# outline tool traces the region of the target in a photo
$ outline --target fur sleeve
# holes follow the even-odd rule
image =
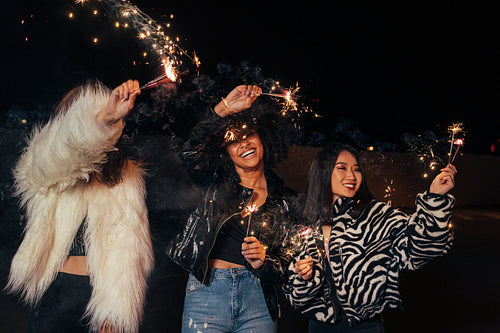
[[[147,283],[147,279],[153,267],[154,258],[145,201],[145,187],[142,175],[142,170],[136,165],[129,161],[121,183],[105,190],[97,190],[91,194],[95,203],[88,213],[88,224],[86,237],[88,265],[93,291],[87,308],[91,329],[98,330],[103,323],[109,324],[120,332],[137,332],[143,312]]]
[[[107,152],[113,149],[118,136],[116,132],[121,130],[120,126],[109,127],[100,125],[96,121],[97,114],[106,105],[110,92],[105,86],[99,84],[95,85],[88,85],[69,108],[66,114],[52,118],[43,128],[35,128],[28,140],[28,145],[13,171],[16,183],[16,194],[22,197],[23,204],[36,193],[44,193],[51,187],[55,187],[57,191],[61,191],[68,187],[74,185],[78,179],[88,180],[90,173],[98,169],[105,160]]]
[[[417,195],[416,202],[417,211],[411,215],[406,223],[402,233],[396,240],[396,245],[394,249],[399,253],[401,260],[401,268],[413,270],[420,268],[433,259],[441,256],[447,253],[450,249],[453,243],[453,235],[448,226],[452,216],[452,210],[455,200],[453,196],[449,194],[445,195],[439,195],[426,192]]]

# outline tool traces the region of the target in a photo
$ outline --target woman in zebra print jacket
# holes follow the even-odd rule
[[[433,181],[428,191],[418,194],[416,200],[416,213],[409,215],[374,199],[368,190],[357,153],[351,146],[332,144],[319,152],[311,165],[304,200],[304,218],[313,231],[307,234],[300,253],[290,264],[288,278],[283,288],[286,296],[292,305],[310,319],[309,332],[384,332],[381,314],[384,310],[400,306],[401,300],[398,288],[399,272],[404,269],[416,270],[431,260],[444,254],[450,249],[453,237],[448,227],[454,202],[454,197],[446,193],[454,187],[455,166],[449,164]]]

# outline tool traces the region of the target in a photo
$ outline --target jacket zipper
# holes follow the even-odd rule
[[[326,265],[328,265],[328,270],[333,272],[330,265],[330,247],[331,229],[330,231],[329,237],[328,239],[325,248],[325,254],[327,261],[326,260]],[[328,285],[329,285],[331,293],[334,294],[329,297],[337,297],[336,292],[335,285],[331,285],[329,279],[326,279]],[[335,308],[333,312],[334,318],[334,322],[337,322],[338,318],[335,310]],[[331,301],[330,302],[332,303],[332,307],[335,307],[335,303]],[[332,280],[333,278],[333,273],[332,275]]]
[[[226,218],[219,226],[215,234],[215,239],[216,239],[221,227],[229,220],[235,216],[242,213],[245,209],[245,208],[242,208],[242,210],[231,215]],[[203,283],[205,283],[207,274],[208,272],[208,267],[209,255],[208,255],[206,261],[206,267],[203,278]],[[210,254],[215,244],[215,242],[214,241],[210,248],[208,254]],[[248,204],[253,196],[253,191],[252,193],[252,197],[251,195],[250,200],[242,205],[244,207]]]

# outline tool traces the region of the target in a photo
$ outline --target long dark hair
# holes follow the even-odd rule
[[[345,144],[331,143],[318,152],[313,161],[309,170],[308,178],[305,191],[305,195],[303,199],[303,215],[310,224],[318,222],[323,223],[327,222],[332,218],[333,196],[331,185],[331,177],[339,155],[342,151],[346,151],[354,155],[358,162],[362,177],[362,182],[360,187],[353,199],[355,204],[351,214],[352,218],[358,218],[367,205],[374,199],[366,184],[364,171],[359,162],[360,160],[357,151],[352,147]]]
[[[122,181],[122,171],[127,163],[127,159],[120,146],[118,143],[116,149],[107,153],[106,162],[100,167],[100,171],[94,172],[90,174],[90,181],[95,180],[100,182],[110,187],[116,185]],[[67,93],[58,104],[52,113],[51,117],[52,119],[65,116],[75,102],[80,98],[87,94],[109,94],[110,90],[100,82],[96,80],[90,80],[85,83],[77,86]]]

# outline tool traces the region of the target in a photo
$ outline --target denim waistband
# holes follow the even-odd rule
[[[249,275],[254,275],[245,267],[238,267],[234,268],[230,268],[226,269],[222,268],[209,268],[208,270],[208,274],[212,277],[233,277]]]
[[[210,284],[213,279],[226,279],[245,278],[249,277],[250,278],[256,278],[256,275],[250,271],[245,267],[237,267],[235,268],[224,269],[222,268],[209,268],[207,274],[207,279],[205,283]]]

